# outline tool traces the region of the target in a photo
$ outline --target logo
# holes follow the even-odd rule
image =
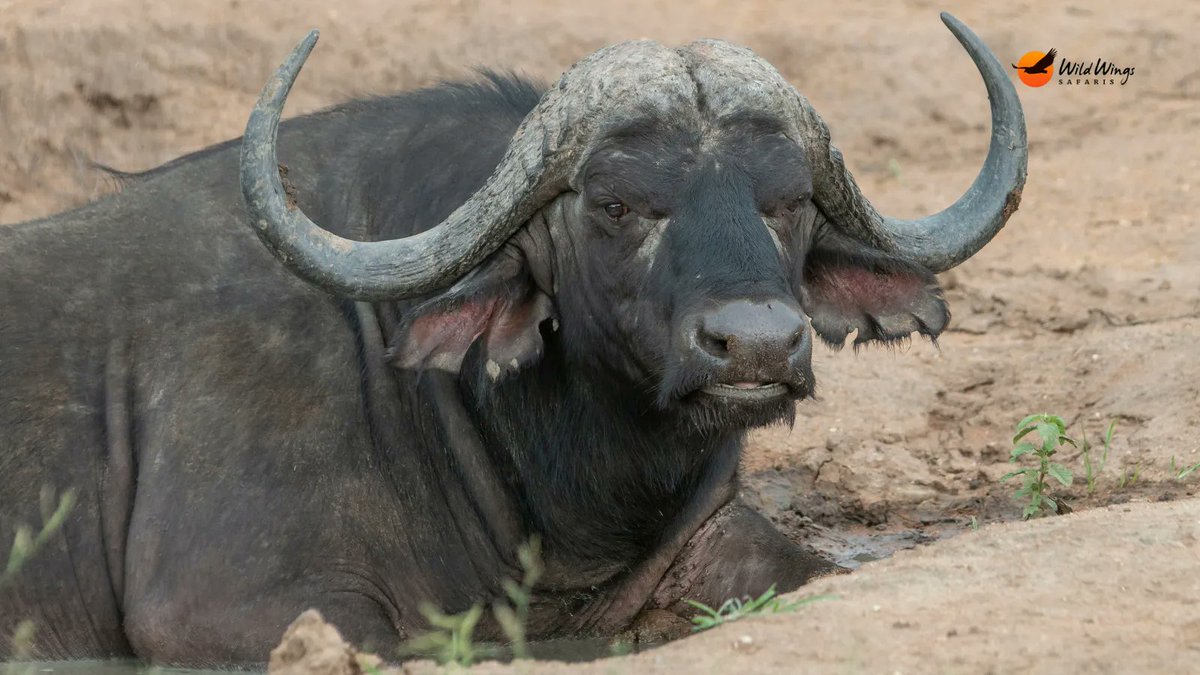
[[[1041,87],[1049,82],[1054,72],[1053,63],[1057,54],[1056,49],[1052,48],[1047,52],[1033,51],[1025,53],[1016,64],[1011,66],[1018,71],[1018,76],[1024,84],[1033,87]]]
[[[1097,85],[1126,85],[1136,69],[1132,66],[1120,66],[1113,62],[1098,58],[1091,61],[1071,60],[1065,57],[1057,60],[1057,78],[1055,78],[1056,70],[1057,49],[1051,48],[1047,52],[1030,51],[1021,56],[1017,63],[1011,64],[1024,84],[1031,87],[1041,87],[1054,80],[1062,86]]]

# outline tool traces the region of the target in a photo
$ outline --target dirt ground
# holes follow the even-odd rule
[[[779,68],[820,110],[865,191],[883,212],[910,217],[940,210],[969,186],[987,148],[987,99],[973,66],[936,15],[947,8],[976,30],[1004,63],[1050,46],[1074,61],[1105,59],[1136,70],[1126,85],[1019,87],[1031,137],[1029,177],[1019,212],[982,254],[942,277],[955,317],[936,347],[924,341],[894,350],[819,350],[814,359],[822,400],[802,405],[795,426],[755,433],[744,462],[745,495],[788,533],[851,567],[917,544],[936,543],[829,583],[855,597],[880,597],[878,614],[856,600],[746,625],[754,642],[752,667],[729,649],[742,624],[637,657],[637,667],[756,670],[759,663],[876,672],[923,671],[932,651],[947,669],[1021,671],[1050,663],[1049,671],[1129,672],[1125,664],[1194,664],[1200,639],[1200,588],[1196,583],[1198,501],[1110,508],[1029,525],[1011,524],[949,539],[976,522],[1014,521],[1020,513],[997,478],[1007,471],[1012,425],[1027,413],[1053,411],[1094,439],[1117,419],[1112,455],[1091,497],[1079,479],[1063,493],[1076,511],[1113,504],[1189,499],[1200,484],[1200,471],[1177,481],[1169,468],[1200,463],[1200,350],[1195,341],[1200,322],[1200,52],[1200,4],[1181,0],[1130,4],[1010,2],[938,5],[921,0],[885,4],[856,0],[820,4],[761,0],[740,3],[611,1],[573,5],[534,1],[384,0],[170,3],[145,0],[0,0],[0,224],[43,216],[83,203],[113,187],[88,162],[136,171],[239,134],[264,77],[309,27],[321,28],[322,40],[292,96],[289,114],[300,114],[362,94],[387,93],[470,74],[481,63],[552,80],[575,60],[608,43],[643,36],[678,45],[700,37],[720,37],[751,47]],[[1059,564],[1054,575],[1020,573],[994,560],[1037,566],[1039,540],[1052,560],[1078,560],[1087,573]],[[1145,579],[1137,572],[1151,560],[1164,575],[1191,575]],[[1039,611],[1025,630],[1015,628],[1027,611]],[[976,607],[988,610],[974,625],[966,616]],[[1080,458],[1070,453],[1063,460],[1080,474]],[[963,593],[947,596],[953,578]]]

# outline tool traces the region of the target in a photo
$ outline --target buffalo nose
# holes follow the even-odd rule
[[[727,375],[750,381],[767,381],[790,369],[793,356],[809,348],[809,333],[804,317],[797,308],[786,302],[755,302],[740,300],[722,304],[703,313],[696,327],[696,345],[705,352],[719,360],[728,371]]]

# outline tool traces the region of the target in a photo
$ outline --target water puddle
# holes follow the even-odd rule
[[[863,563],[886,559],[897,551],[909,549],[961,533],[965,529],[960,525],[930,526],[914,529],[895,527],[880,528],[863,526],[844,526],[834,529],[815,526],[810,529],[804,542],[811,546],[824,557],[848,569],[858,569]]]
[[[260,675],[264,671],[246,670],[217,670],[177,668],[150,666],[135,660],[81,660],[73,661],[19,662],[0,663],[0,675],[205,675]],[[663,643],[643,643],[635,644],[615,642],[611,639],[595,638],[591,639],[564,639],[530,643],[528,647],[530,656],[537,660],[548,660],[566,662],[587,662],[609,657],[641,652],[661,645]]]
[[[0,675],[39,675],[46,674],[69,675],[227,675],[243,673],[247,675],[254,675],[257,671],[192,669],[149,666],[135,660],[80,660],[76,661],[15,662],[0,664]]]

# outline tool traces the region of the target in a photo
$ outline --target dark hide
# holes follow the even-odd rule
[[[894,340],[914,330],[933,337],[946,323],[945,307],[928,272],[845,239],[813,207],[806,159],[772,122],[749,116],[715,122],[713,133],[650,118],[613,131],[571,185],[486,262],[446,292],[408,302],[370,305],[333,298],[293,277],[263,247],[245,224],[234,141],[128,178],[123,192],[54,218],[0,228],[0,533],[7,542],[19,523],[37,525],[41,486],[76,490],[78,502],[62,530],[0,593],[0,658],[13,654],[6,641],[23,618],[37,623],[35,658],[139,656],[155,662],[197,665],[262,663],[290,620],[315,606],[351,640],[392,656],[395,645],[426,626],[416,607],[425,600],[451,613],[502,595],[501,581],[518,575],[514,548],[535,533],[543,538],[547,571],[534,603],[533,638],[618,631],[646,606],[677,606],[682,594],[712,604],[777,584],[784,591],[833,568],[797,547],[735,501],[737,463],[745,428],[788,418],[813,385],[807,348],[796,350],[778,372],[790,395],[760,404],[717,401],[701,391],[726,375],[687,349],[695,312],[726,300],[783,305],[807,314],[823,339]],[[483,183],[541,90],[516,78],[487,75],[482,82],[352,103],[283,124],[279,152],[304,212],[340,235],[365,240],[396,238],[436,224]],[[744,540],[711,539],[721,522],[744,531]],[[496,626],[484,623],[481,638],[497,639]]]

